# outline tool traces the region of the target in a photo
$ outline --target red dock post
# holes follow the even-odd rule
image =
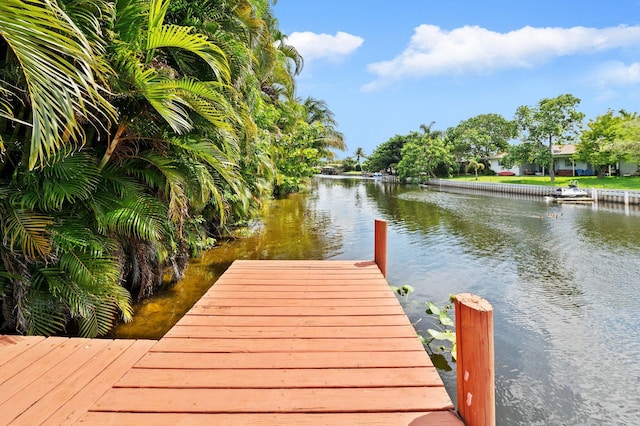
[[[456,294],[455,303],[457,354],[457,384],[458,412],[467,426],[482,425],[495,426],[495,388],[493,308],[489,302],[478,296],[467,293]]]
[[[386,278],[387,249],[387,222],[383,220],[376,219],[374,227],[374,243],[375,247],[374,254],[374,260],[376,264],[380,270],[383,276]]]

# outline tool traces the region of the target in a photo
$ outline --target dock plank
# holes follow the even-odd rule
[[[128,425],[135,426],[152,424],[156,426],[171,426],[179,424],[194,426],[209,426],[214,425],[237,426],[261,426],[268,425],[291,426],[336,425],[380,426],[399,425],[426,426],[463,425],[453,412],[442,411],[422,412],[404,412],[400,411],[384,413],[307,413],[302,414],[290,413],[255,413],[215,414],[189,413],[126,413],[104,412],[89,412],[83,419],[86,424],[97,426],[108,425]]]
[[[439,387],[417,387],[363,388],[301,388],[260,389],[258,397],[254,389],[182,389],[172,388],[168,393],[166,389],[148,388],[112,388],[93,406],[92,411],[160,412],[217,413],[251,412],[256,413],[264,412],[269,413],[376,412],[398,411],[400,401],[404,411],[441,411],[454,409],[450,399]]]
[[[422,351],[422,345],[415,336],[410,338],[366,339],[301,339],[297,338],[277,339],[215,339],[190,337],[182,338],[167,335],[153,348],[153,352],[173,352],[186,353],[190,352],[211,353],[224,353],[241,352],[245,353],[276,352],[328,352],[335,351],[346,352],[351,351],[360,352],[369,351],[373,352],[393,350],[398,351]]]
[[[367,315],[340,317],[342,316],[283,316],[269,315],[235,316],[204,314],[201,315],[189,312],[177,323],[184,326],[192,325],[245,326],[262,326],[268,323],[275,326],[358,326],[369,325],[373,326],[382,325],[402,325],[409,324],[408,318],[404,314],[388,315],[381,316]]]
[[[249,368],[300,368],[316,369],[329,368],[355,368],[368,367],[375,368],[401,365],[411,367],[428,367],[433,365],[428,357],[421,357],[422,351],[391,351],[392,348],[384,348],[377,351],[337,351],[315,352],[311,349],[306,352],[280,352],[268,353],[258,352],[242,353],[177,353],[149,352],[136,364],[136,368],[170,368],[179,369],[185,367],[200,369],[214,368],[221,366],[238,369]]]
[[[115,387],[176,388],[243,388],[250,389],[279,388],[317,388],[321,387],[338,388],[368,387],[427,386],[440,386],[441,380],[434,367],[391,367],[387,368],[324,369],[321,375],[312,370],[291,368],[283,369],[211,369],[207,370],[187,369],[132,369],[116,383]]]
[[[200,326],[187,326],[175,325],[168,334],[172,337],[217,338],[234,338],[239,339],[270,338],[274,339],[283,338],[314,339],[333,338],[355,339],[360,338],[392,338],[413,337],[417,339],[415,329],[410,325],[371,326],[351,327],[346,326],[326,327],[282,326],[260,327]]]

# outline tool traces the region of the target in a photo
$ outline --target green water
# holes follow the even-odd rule
[[[373,220],[379,217],[388,221],[388,281],[395,286],[411,284],[416,290],[402,306],[418,329],[426,328],[425,301],[445,302],[450,294],[471,292],[485,297],[494,306],[497,424],[514,425],[640,424],[640,297],[640,213],[617,208],[546,204],[541,199],[458,192],[442,192],[423,188],[349,179],[321,178],[308,195],[297,195],[271,203],[255,236],[223,244],[189,266],[185,281],[137,307],[135,322],[118,328],[117,337],[159,338],[187,311],[234,259],[369,259],[373,257]],[[454,400],[455,371],[440,373]]]

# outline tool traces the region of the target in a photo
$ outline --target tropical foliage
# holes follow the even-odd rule
[[[629,113],[625,111],[621,111],[617,114],[612,111],[608,112],[593,119],[588,122],[586,128],[582,133],[577,148],[577,155],[579,159],[594,164],[598,170],[598,176],[602,176],[605,166],[618,163],[624,160],[640,163],[640,117],[635,113]]]
[[[576,109],[581,100],[570,94],[565,94],[552,98],[545,98],[539,101],[535,107],[527,106],[520,106],[516,112],[515,122],[523,143],[532,144],[530,152],[535,152],[533,159],[539,159],[537,164],[546,166],[549,171],[551,182],[555,179],[553,167],[550,167],[552,163],[553,145],[569,143],[575,140],[579,134],[584,114]],[[546,145],[549,154],[544,157],[539,154],[539,148]]]
[[[397,174],[401,179],[406,180],[412,178],[421,179],[429,176],[444,175],[450,174],[454,164],[454,158],[451,151],[451,147],[447,144],[444,138],[444,132],[431,129],[433,122],[429,126],[421,125],[419,131],[413,131],[406,135],[397,135],[377,147],[364,163],[362,167],[370,171],[380,171]]]
[[[516,129],[514,123],[497,114],[483,114],[461,121],[457,126],[447,129],[446,136],[447,143],[451,146],[451,150],[456,159],[461,162],[473,160],[479,161],[489,156],[504,152],[508,150],[512,139],[516,137]]]
[[[453,167],[454,159],[450,149],[446,144],[442,137],[435,136],[431,133],[420,134],[414,131],[409,137],[407,142],[403,147],[401,152],[402,158],[397,167],[398,174],[401,179],[414,178],[424,176],[436,176],[436,172],[438,168],[447,170],[447,173]]]
[[[190,257],[211,246],[230,226],[255,216],[262,202],[274,193],[300,190],[319,162],[346,146],[331,112],[324,101],[295,98],[295,77],[302,69],[303,59],[279,30],[269,0],[10,0],[0,2],[0,223],[3,237],[0,243],[0,291],[3,329],[28,334],[76,333],[87,336],[105,335],[117,318],[132,319],[132,300],[147,297],[165,283],[180,280]]]

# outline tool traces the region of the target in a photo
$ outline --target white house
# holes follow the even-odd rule
[[[493,155],[485,158],[489,164],[490,169],[491,169],[498,174],[502,172],[512,172],[516,175],[520,175],[520,168],[517,164],[510,168],[503,167],[500,163],[502,159],[506,154],[502,153],[500,154]]]
[[[576,149],[576,145],[572,144],[552,145],[553,157],[553,164],[555,175],[560,176],[592,176],[597,174],[597,168],[592,164],[575,159]],[[524,175],[547,174],[549,170],[543,170],[540,166],[532,164],[515,165],[510,168],[503,167],[500,163],[507,153],[502,153],[486,157],[485,159],[488,163],[490,168],[497,174],[508,172],[512,172],[516,175]],[[628,162],[624,160],[615,165],[610,165],[606,173],[611,174],[618,174],[621,176],[631,176],[640,174],[640,168],[639,164]]]

